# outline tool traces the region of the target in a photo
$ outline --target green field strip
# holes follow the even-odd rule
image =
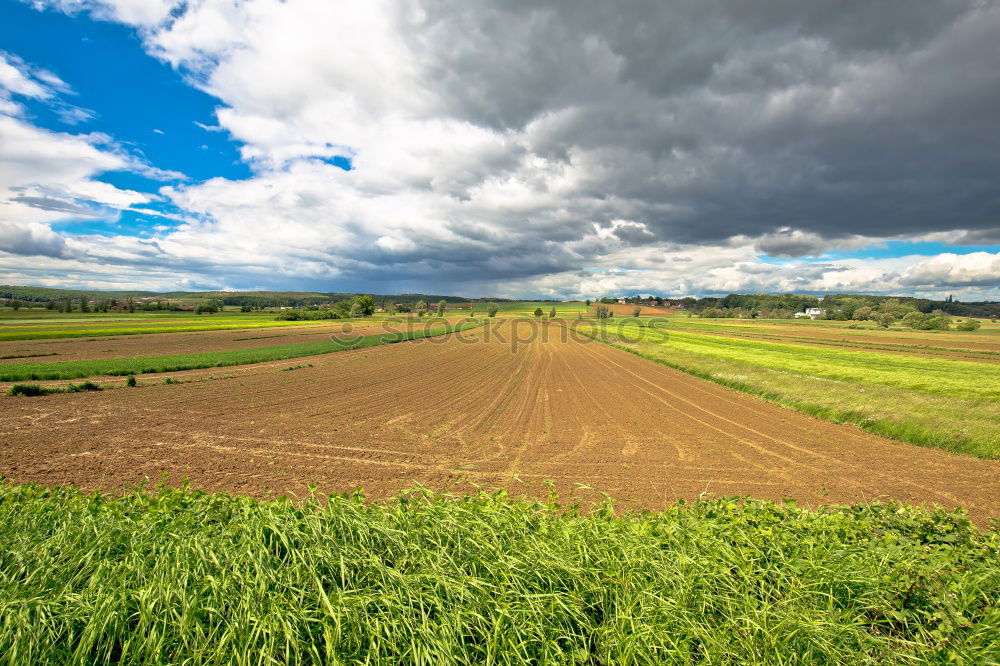
[[[56,362],[52,363],[19,363],[0,366],[0,381],[48,380],[69,379],[97,376],[121,376],[251,364],[270,361],[290,359],[395,343],[475,328],[483,324],[477,321],[467,321],[455,325],[447,324],[440,326],[415,330],[389,332],[347,339],[291,344],[242,350],[207,352],[151,357]]]
[[[811,346],[740,339],[627,325],[614,328],[614,332],[625,337],[680,350],[806,375],[863,384],[871,383],[917,391],[973,399],[1000,399],[1000,366],[966,361],[874,352],[818,348]]]

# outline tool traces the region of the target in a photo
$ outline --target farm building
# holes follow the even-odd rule
[[[823,315],[824,311],[823,309],[816,307],[807,308],[803,311],[794,313],[794,318],[803,318],[807,317],[813,319],[817,319]]]

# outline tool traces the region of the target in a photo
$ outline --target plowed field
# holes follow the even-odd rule
[[[294,327],[148,334],[116,337],[74,338],[47,340],[0,341],[0,358],[0,363],[37,363],[118,358],[130,358],[215,351],[227,351],[256,348],[293,343],[320,342],[337,336],[346,337],[375,334],[387,331],[398,331],[427,324],[431,319],[410,322],[372,321],[351,322],[327,321],[311,325],[298,325]]]
[[[304,492],[310,482],[326,493],[363,487],[370,497],[381,497],[418,482],[436,488],[500,487],[541,494],[543,480],[552,480],[565,496],[582,484],[652,509],[682,497],[746,495],[777,500],[792,498],[810,505],[890,499],[966,507],[978,523],[1000,514],[1000,462],[974,459],[885,440],[853,428],[818,420],[686,375],[599,343],[561,339],[559,325],[518,321],[517,346],[512,347],[512,321],[462,334],[315,357],[313,366],[289,372],[241,375],[230,379],[29,398],[0,397],[0,473],[15,482],[73,483],[82,487],[114,490],[168,473],[174,483],[187,476],[195,487],[253,494]],[[576,490],[582,500],[594,497],[590,491]]]

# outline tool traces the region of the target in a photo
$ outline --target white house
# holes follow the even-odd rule
[[[795,313],[793,318],[801,318],[808,317],[811,319],[816,319],[822,316],[825,310],[817,307],[812,307],[810,308],[806,308],[805,311]]]

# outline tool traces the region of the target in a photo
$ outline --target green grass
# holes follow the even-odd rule
[[[794,373],[843,381],[889,386],[914,391],[974,399],[1000,399],[1000,365],[910,355],[836,349],[826,349],[813,346],[743,339],[626,325],[615,325],[614,330],[624,336],[643,340],[675,349]]]
[[[417,491],[386,503],[367,504],[358,496],[292,503],[174,490],[131,493],[117,499],[65,489],[0,484],[0,661],[15,664],[347,664],[622,664],[757,663],[761,664],[994,663],[1000,649],[1000,534],[978,530],[962,514],[877,504],[815,511],[760,501],[724,499],[675,506],[658,513],[615,514],[608,505],[584,514],[557,505],[484,494],[454,499]]]
[[[933,447],[989,459],[1000,459],[1000,401],[996,399],[998,365],[893,354],[832,350],[808,346],[736,339],[674,331],[674,321],[667,330],[637,330],[629,325],[612,324],[605,342],[660,363],[715,382],[827,420],[853,424],[875,434],[918,445]],[[600,327],[587,325],[579,330],[596,334]]]
[[[250,364],[278,360],[290,359],[406,341],[482,326],[480,321],[472,320],[453,325],[445,323],[437,326],[428,326],[415,329],[364,336],[347,339],[281,345],[241,350],[207,352],[151,357],[71,361],[48,363],[26,363],[0,365],[0,381],[49,380],[108,375],[120,376]]]

